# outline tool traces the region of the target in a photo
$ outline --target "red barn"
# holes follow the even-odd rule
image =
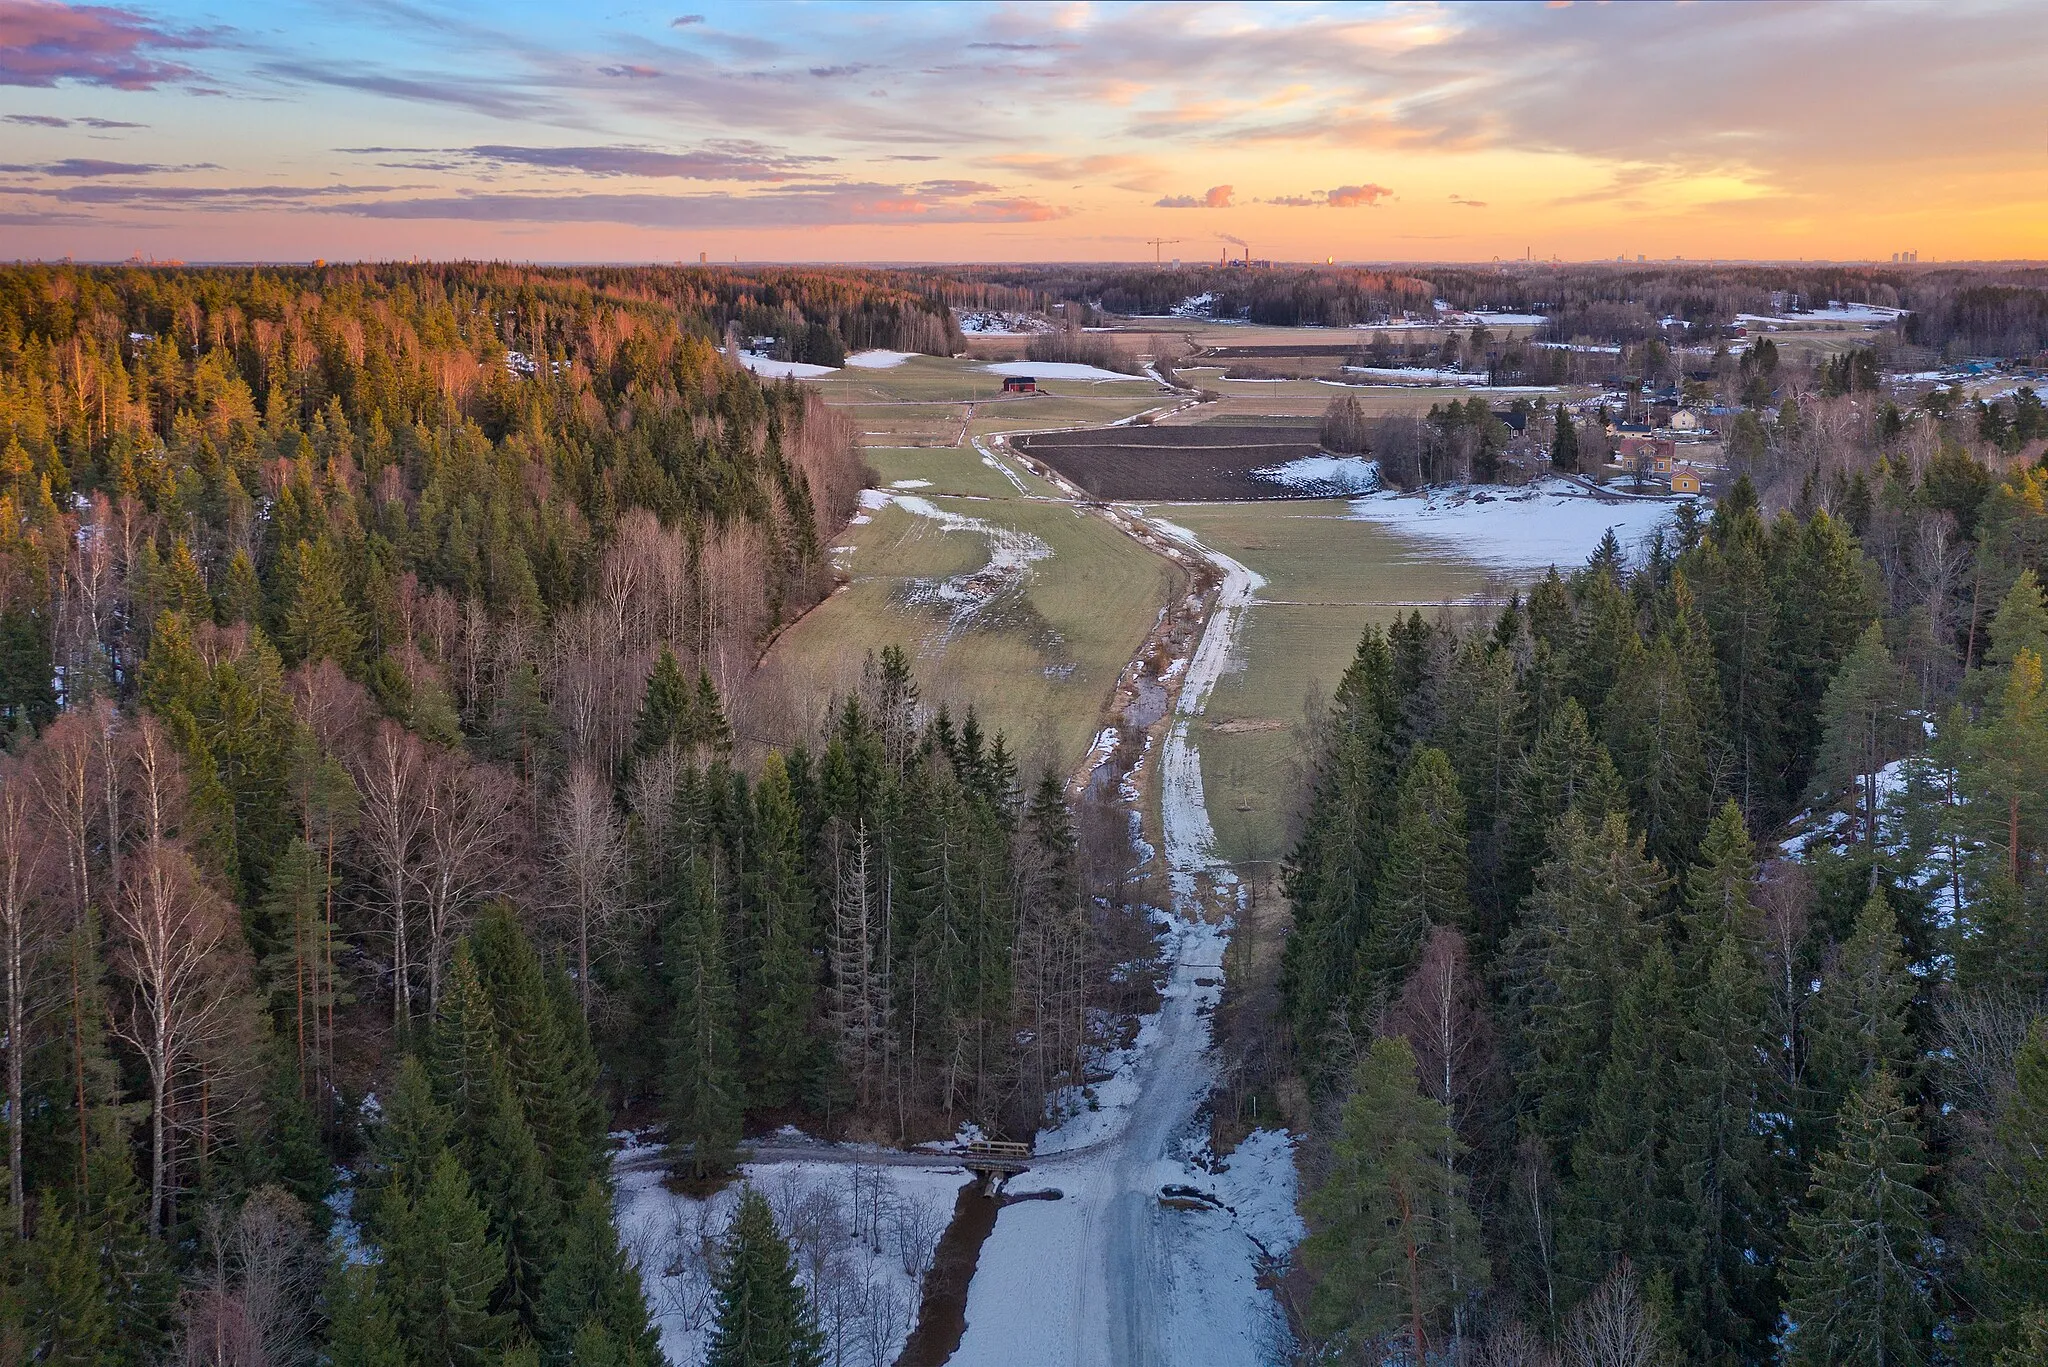
[[[1002,388],[1002,393],[1031,394],[1036,392],[1035,377],[1025,376],[1006,376],[1003,381]]]

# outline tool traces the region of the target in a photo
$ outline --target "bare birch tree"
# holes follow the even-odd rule
[[[361,818],[356,829],[356,854],[366,874],[368,900],[382,921],[390,943],[394,1021],[402,1028],[411,1016],[410,892],[419,866],[419,846],[427,820],[425,745],[410,732],[388,720],[380,725],[354,775],[362,800]]]
[[[162,1230],[173,1190],[169,1107],[176,1078],[217,1034],[229,1026],[244,967],[234,909],[206,885],[186,852],[159,838],[146,843],[134,856],[114,911],[112,968],[129,989],[112,1025],[117,1035],[136,1049],[144,1063],[150,1087],[150,1231],[153,1236]]]
[[[25,1210],[23,1182],[24,1064],[30,1045],[30,1021],[37,1010],[34,1001],[36,970],[52,925],[38,893],[47,846],[37,820],[36,804],[20,760],[0,760],[0,991],[4,991],[7,1054],[6,1075],[6,1126],[8,1137],[9,1193],[14,1235],[21,1237]]]
[[[591,1016],[593,964],[608,953],[627,913],[627,843],[607,785],[591,764],[574,764],[556,802],[551,854],[556,910],[575,949],[579,998],[585,1020]]]
[[[463,933],[469,913],[480,901],[508,889],[506,852],[513,821],[514,789],[510,778],[492,766],[469,763],[454,751],[433,754],[426,771],[424,836],[419,856],[419,880],[427,940],[428,1011],[438,1009],[443,969],[456,939]]]

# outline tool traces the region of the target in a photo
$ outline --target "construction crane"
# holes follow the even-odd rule
[[[1162,239],[1157,238],[1147,240],[1147,244],[1155,247],[1155,265],[1161,264],[1161,254],[1160,249],[1165,245],[1179,244],[1183,239]]]

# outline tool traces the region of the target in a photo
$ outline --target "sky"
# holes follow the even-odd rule
[[[885,261],[1212,260],[1224,253],[1290,261],[1486,261],[1496,258],[1877,259],[1916,250],[1922,260],[2048,258],[2048,131],[2039,58],[2048,48],[2048,4],[2017,3],[1225,4],[519,3],[358,0],[79,5],[0,0],[0,259],[335,260],[456,257],[540,261]]]

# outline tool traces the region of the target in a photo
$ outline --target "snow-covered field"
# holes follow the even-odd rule
[[[1030,336],[1056,331],[1058,326],[1045,318],[1025,313],[985,310],[957,310],[956,314],[962,334],[988,336]]]
[[[1348,516],[1377,524],[1415,540],[1456,551],[1460,556],[1507,571],[1536,572],[1553,565],[1565,568],[1581,564],[1606,531],[1612,529],[1625,550],[1634,553],[1651,534],[1671,521],[1675,505],[1662,501],[1605,502],[1565,479],[1547,477],[1521,489],[1465,486],[1406,494],[1388,491],[1353,501]]]
[[[859,369],[886,369],[898,366],[916,354],[882,349],[875,349],[850,354],[845,361],[847,367]]]
[[[1344,493],[1361,494],[1375,491],[1381,486],[1377,461],[1361,456],[1316,455],[1252,471],[1255,477],[1310,495],[1321,496]]]
[[[795,362],[777,360],[750,352],[741,351],[737,358],[740,364],[755,374],[764,378],[813,378],[836,373],[838,368]]]
[[[783,1161],[744,1165],[742,1179],[763,1191],[797,1254],[800,1270],[832,1349],[829,1361],[856,1367],[889,1367],[915,1323],[923,1279],[967,1174],[958,1168],[892,1166],[854,1161]],[[634,1255],[671,1367],[699,1367],[708,1351],[715,1309],[712,1281],[720,1242],[742,1189],[738,1182],[703,1200],[669,1192],[650,1148],[630,1145],[615,1159],[615,1215],[624,1245]]]
[[[1556,393],[1557,386],[1510,386],[1490,385],[1485,373],[1439,368],[1364,367],[1347,365],[1342,368],[1345,373],[1363,377],[1379,385],[1456,386],[1476,389],[1489,393]]]
[[[1024,376],[1039,379],[1109,381],[1143,381],[1146,377],[1120,373],[1081,363],[1059,362],[1012,361],[993,363],[981,367],[986,371],[1005,376]]]
[[[893,503],[912,515],[937,523],[942,531],[976,534],[985,539],[989,559],[976,571],[943,579],[916,579],[906,585],[909,601],[937,606],[948,615],[947,629],[925,645],[926,651],[937,651],[969,630],[990,607],[1009,598],[1031,571],[1031,565],[1054,554],[1050,546],[1034,534],[949,510],[907,490],[929,486],[929,480],[899,480],[890,491],[868,489],[861,492],[861,507],[872,511]]]
[[[1834,324],[1880,325],[1895,321],[1909,311],[1900,308],[1836,301],[1831,301],[1826,308],[1803,313],[1778,315],[1737,314],[1736,322],[1799,327]]]

